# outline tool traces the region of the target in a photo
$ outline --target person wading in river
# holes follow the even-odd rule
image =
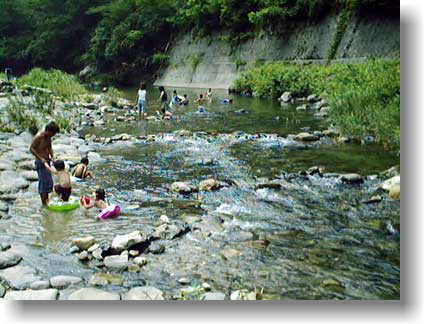
[[[60,131],[59,126],[54,122],[50,122],[45,128],[44,132],[40,133],[34,138],[30,148],[31,153],[36,157],[35,165],[38,176],[39,181],[38,186],[38,190],[40,195],[41,201],[43,206],[47,206],[49,199],[49,193],[51,193],[53,189],[53,181],[51,173],[45,168],[44,163],[50,164],[50,163],[54,158],[54,154],[52,148],[52,143],[51,139]]]

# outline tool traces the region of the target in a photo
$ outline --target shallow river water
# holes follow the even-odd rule
[[[294,106],[283,108],[275,101],[234,96],[234,105],[222,105],[220,100],[228,96],[223,92],[215,92],[213,104],[206,104],[207,114],[198,114],[196,105],[175,108],[175,120],[162,122],[148,121],[117,122],[112,115],[104,127],[86,129],[84,133],[107,136],[124,133],[141,136],[156,134],[156,141],[142,141],[125,145],[110,145],[98,149],[105,162],[93,165],[94,179],[75,187],[76,194],[88,194],[96,185],[107,189],[109,200],[124,206],[124,215],[113,221],[99,222],[82,210],[66,214],[39,212],[38,198],[30,188],[24,199],[18,199],[11,213],[14,217],[0,224],[8,239],[21,243],[37,269],[49,275],[66,274],[78,275],[88,281],[93,273],[104,271],[79,262],[69,251],[72,237],[90,235],[101,241],[110,242],[114,236],[140,229],[147,231],[156,227],[161,215],[166,215],[172,220],[192,223],[190,231],[167,243],[165,252],[157,255],[147,254],[149,262],[139,273],[123,273],[123,285],[107,287],[111,290],[121,290],[132,286],[148,284],[160,288],[169,299],[182,288],[176,279],[187,276],[193,287],[207,281],[214,289],[228,294],[237,289],[263,290],[263,299],[398,299],[400,295],[400,204],[376,189],[383,179],[373,176],[399,163],[398,157],[377,145],[333,144],[331,140],[305,145],[286,139],[287,135],[301,132],[308,127],[313,131],[328,129],[328,122],[315,118],[312,111],[298,112]],[[229,184],[217,192],[200,192],[185,196],[169,192],[169,186],[176,181],[184,181],[196,185],[207,178],[214,178]],[[332,174],[353,172],[368,176],[361,185],[344,184]],[[313,166],[324,166],[327,174],[323,177],[298,174]],[[157,91],[151,89],[148,113],[158,109]],[[382,201],[375,204],[362,203],[377,193],[383,197]],[[181,137],[172,133],[182,129],[193,131],[193,136]],[[179,94],[197,95],[200,91],[179,89]],[[125,93],[128,99],[135,100],[135,89]],[[242,108],[248,113],[236,113]]]

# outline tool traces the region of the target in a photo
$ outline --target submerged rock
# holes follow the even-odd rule
[[[5,252],[0,252],[0,269],[4,269],[9,267],[17,265],[22,259],[22,257],[17,255],[14,253],[7,251]]]
[[[57,288],[62,289],[68,287],[68,286],[77,284],[82,282],[82,279],[78,277],[72,276],[55,276],[50,279],[50,283],[53,288]]]
[[[114,238],[112,242],[112,248],[118,252],[125,250],[130,248],[136,244],[140,243],[143,239],[142,235],[140,231],[134,231],[134,232],[127,234],[123,235],[119,235]]]
[[[86,250],[96,243],[96,241],[94,237],[92,236],[88,236],[86,237],[76,238],[72,240],[73,244],[77,246],[80,250]]]
[[[128,268],[128,256],[126,255],[119,255],[117,256],[109,256],[104,258],[104,263],[106,267],[112,270],[118,271],[122,271]]]
[[[16,265],[18,266],[10,267],[0,271],[0,279],[4,280],[12,289],[21,290],[29,288],[32,283],[41,279],[36,273],[35,269],[28,266],[24,266]]]

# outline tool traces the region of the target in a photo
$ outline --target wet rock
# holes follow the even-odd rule
[[[96,243],[96,241],[94,237],[92,236],[86,236],[88,237],[84,237],[76,238],[72,240],[73,244],[77,246],[80,250],[86,250]]]
[[[184,130],[180,130],[174,133],[177,134],[175,135],[182,137],[188,137],[192,136],[192,132],[188,130],[186,130],[182,129]]]
[[[302,141],[315,141],[319,140],[319,137],[306,132],[304,133],[300,133],[295,136],[295,140]]]
[[[122,286],[123,282],[123,280],[122,276],[117,274],[101,273],[95,273],[97,274],[93,275],[89,281],[89,284],[93,286],[104,286],[109,285]]]
[[[346,143],[350,143],[351,141],[351,139],[349,137],[341,136],[337,138],[337,143],[342,144]]]
[[[305,104],[297,107],[296,106],[296,110],[299,111],[306,111],[308,108],[309,107]]]
[[[310,176],[317,175],[315,174],[322,176],[324,174],[325,170],[325,168],[323,167],[318,166],[314,166],[312,167],[307,170],[307,174],[309,174]]]
[[[99,108],[99,106],[97,104],[93,103],[84,103],[82,104],[83,108],[90,110],[98,110]]]
[[[101,260],[103,259],[102,252],[103,252],[101,248],[99,248],[92,252],[93,257],[97,260]]]
[[[378,195],[377,195],[375,196],[374,196],[367,200],[362,201],[362,203],[367,204],[369,204],[378,203],[382,201],[382,197]]]
[[[53,288],[63,289],[71,285],[75,285],[82,282],[82,279],[78,277],[72,276],[55,276],[50,279],[50,283]]]
[[[398,166],[394,166],[390,168],[389,169],[384,171],[380,173],[380,176],[387,178],[392,178],[398,176],[400,176],[400,167]]]
[[[314,103],[320,100],[320,98],[315,94],[313,94],[307,97],[307,101],[311,103]]]
[[[72,254],[78,253],[80,250],[77,246],[71,246],[69,250],[69,253]]]
[[[22,266],[18,265],[16,266],[7,268],[0,271],[0,279],[4,280],[12,289],[21,290],[31,287],[29,286],[34,282],[42,279],[36,275],[36,271],[32,268],[27,266]]]
[[[141,242],[142,242],[143,238],[141,232],[139,231],[134,231],[134,232],[124,235],[119,235],[114,238],[112,242],[112,248],[117,251],[120,252],[124,250],[128,249],[137,244]]]
[[[390,189],[389,194],[390,198],[394,199],[395,200],[400,200],[400,191],[401,189],[400,184],[394,184]]]
[[[0,298],[3,298],[4,294],[5,296],[6,289],[0,282]]]
[[[50,288],[50,282],[47,280],[39,280],[41,281],[36,281],[34,282],[30,285],[30,289],[35,290],[42,290]]]
[[[246,290],[237,290],[233,292],[232,291],[230,298],[230,300],[257,300],[257,296],[256,292],[250,292]]]
[[[182,217],[182,218],[187,224],[191,225],[197,223],[201,221],[201,217],[194,215],[185,215],[185,213]]]
[[[107,280],[104,278],[95,274],[89,281],[89,285],[92,286],[107,286],[109,284]]]
[[[9,208],[8,204],[3,201],[0,200],[0,212],[4,212],[7,213],[9,209]]]
[[[143,266],[147,264],[148,262],[147,258],[143,257],[138,257],[134,258],[133,262],[137,265],[139,266]]]
[[[87,250],[87,252],[92,253],[99,248],[100,248],[100,244],[97,244],[97,243],[93,245]]]
[[[132,257],[136,257],[141,253],[137,250],[130,250],[129,253],[130,256]]]
[[[367,145],[376,143],[376,138],[373,136],[366,136],[361,139],[361,144],[363,145]]]
[[[28,187],[29,186],[29,182],[18,173],[14,171],[2,171],[4,172],[0,172],[0,194],[16,193],[17,192],[22,189],[24,189]]]
[[[0,269],[4,269],[9,267],[17,265],[22,259],[22,257],[11,252],[7,251],[3,252],[0,252]]]
[[[82,288],[71,294],[68,298],[68,300],[120,300],[120,295],[116,293],[109,292],[102,290],[94,288]]]
[[[175,182],[171,184],[171,191],[176,192],[182,194],[189,194],[196,191],[196,188],[193,186],[187,183],[183,182]]]
[[[333,129],[326,129],[328,130],[324,130],[323,133],[324,136],[333,137],[338,136],[339,134],[337,130]]]
[[[5,160],[0,160],[0,171],[13,170],[15,167],[15,163],[13,161]],[[32,163],[33,165],[33,162]]]
[[[265,183],[259,184],[255,186],[255,190],[263,189],[267,189],[280,190],[282,187],[283,186],[279,183],[269,182],[271,183]]]
[[[221,182],[211,178],[200,182],[199,187],[199,191],[213,191],[221,189],[223,186]]]
[[[21,172],[22,177],[29,181],[38,181],[38,175],[36,171],[24,171],[26,172]]]
[[[204,294],[202,299],[206,301],[220,301],[225,300],[225,294],[221,292],[208,292]]]
[[[89,259],[89,255],[87,251],[82,251],[81,253],[77,254],[77,258],[81,261],[85,261]]]
[[[183,285],[187,285],[191,283],[191,280],[187,278],[183,277],[183,278],[178,279],[178,282]]]
[[[289,92],[287,91],[283,93],[279,99],[280,102],[288,103],[289,102],[292,100],[292,94]]]
[[[238,109],[240,110],[236,110],[235,113],[238,114],[247,114],[250,112],[248,110],[244,109]]]
[[[8,300],[29,300],[27,301],[34,300],[56,300],[58,296],[58,290],[56,289],[47,289],[43,290],[37,290],[15,291],[8,291],[3,299]]]
[[[383,182],[379,187],[386,191],[390,191],[394,186],[399,185],[400,187],[400,176],[395,176]]]
[[[12,246],[8,243],[2,242],[0,244],[0,251],[5,251],[10,249],[11,247]]]
[[[120,256],[109,256],[104,258],[104,265],[109,269],[116,271],[122,271],[127,269],[128,265],[128,256],[124,256],[118,255]]]
[[[128,267],[128,272],[130,272],[135,273],[140,271],[141,269],[139,268],[141,267],[135,264],[130,264]]]
[[[341,181],[347,183],[363,183],[364,181],[363,177],[361,175],[352,173],[353,174],[345,174],[340,176]]]
[[[211,289],[211,288],[210,284],[206,283],[202,283],[202,287],[204,290],[205,291],[210,291]]]
[[[125,294],[123,296],[123,300],[164,300],[163,292],[157,288],[153,287],[145,286],[147,287],[139,287],[133,288]]]
[[[164,253],[165,249],[165,247],[163,243],[156,241],[155,241],[151,243],[149,247],[149,252],[153,254],[160,254]]]
[[[161,222],[165,224],[169,224],[170,222],[170,221],[169,217],[165,215],[161,215],[160,218],[160,222]]]

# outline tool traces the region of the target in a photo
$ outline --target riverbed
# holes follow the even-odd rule
[[[106,188],[109,201],[123,206],[124,212],[118,219],[99,222],[88,212],[80,210],[65,214],[48,212],[39,209],[35,184],[22,195],[9,210],[10,218],[0,221],[0,228],[6,241],[16,244],[27,261],[46,277],[62,274],[80,276],[88,285],[93,275],[106,271],[92,264],[80,262],[70,251],[72,238],[91,235],[101,242],[110,242],[116,235],[129,233],[135,230],[152,231],[160,224],[160,217],[165,214],[171,221],[187,229],[174,238],[161,240],[165,249],[162,253],[145,255],[149,262],[138,271],[113,274],[120,278],[120,284],[105,285],[104,290],[123,292],[132,287],[147,285],[162,289],[167,299],[179,298],[181,289],[187,288],[187,282],[181,283],[178,279],[187,278],[189,287],[199,287],[205,283],[228,296],[235,290],[260,291],[262,299],[400,299],[400,203],[391,199],[378,188],[382,181],[380,173],[399,163],[399,157],[376,144],[336,144],[333,139],[324,138],[314,143],[300,143],[291,139],[290,134],[326,130],[329,126],[327,119],[317,118],[312,111],[296,111],[296,105],[281,106],[277,101],[232,95],[214,91],[213,103],[205,103],[207,113],[198,113],[196,104],[175,107],[173,121],[137,121],[136,112],[122,111],[118,115],[135,116],[118,122],[115,114],[105,115],[105,126],[87,127],[81,131],[81,137],[88,134],[104,137],[125,133],[140,140],[96,146],[101,158],[91,164],[95,179],[75,186],[75,195],[90,194],[96,186]],[[179,194],[169,190],[173,182],[184,182],[197,187],[201,181],[211,178],[221,181],[224,186],[219,190]],[[363,184],[344,183],[337,174],[358,173],[363,176]],[[159,106],[157,89],[149,89],[148,113],[153,113]],[[192,102],[199,90],[177,89],[180,95],[187,94]],[[135,100],[136,89],[128,89],[125,93],[127,99]],[[377,194],[382,199],[374,203],[363,203]],[[234,98],[233,105],[222,104],[222,98]],[[304,172],[315,165],[322,170],[316,173]]]

